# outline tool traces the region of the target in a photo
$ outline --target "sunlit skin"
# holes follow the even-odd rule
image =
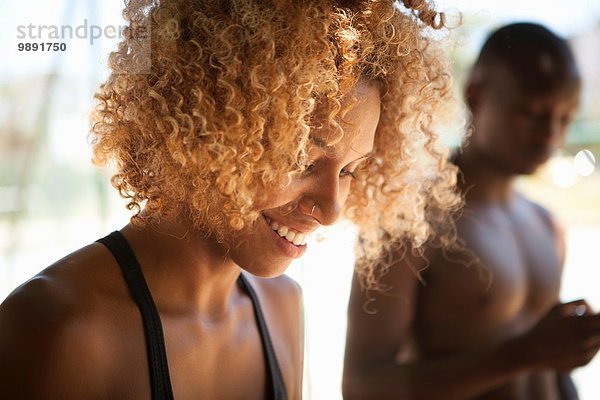
[[[128,30],[108,57],[108,75],[95,92],[90,132],[93,161],[97,166],[114,165],[111,181],[131,212],[131,223],[120,230],[139,262],[162,321],[170,379],[175,399],[269,399],[285,390],[290,400],[302,398],[303,345],[301,288],[282,272],[308,249],[313,231],[336,222],[341,215],[356,226],[361,245],[356,247],[356,258],[365,261],[361,270],[366,282],[374,283],[376,257],[400,237],[422,242],[432,231],[432,224],[423,211],[436,210],[437,221],[459,206],[454,174],[436,133],[437,120],[448,120],[454,109],[449,68],[441,41],[447,26],[432,0],[373,0],[343,1],[247,0],[213,1],[170,0],[149,2],[126,1],[122,14]],[[149,399],[151,390],[160,388],[149,376],[155,365],[144,339],[154,328],[144,330],[135,298],[109,249],[95,242],[59,261],[16,290],[0,307],[0,399]],[[254,312],[251,289],[244,290],[244,280],[256,291],[263,313]],[[261,323],[261,313],[266,321],[273,351]],[[431,168],[421,169],[421,159],[433,161]]]
[[[178,399],[266,399],[266,365],[252,306],[248,297],[236,284],[239,273],[245,274],[258,293],[290,400],[301,398],[302,348],[301,304],[299,287],[291,280],[281,275],[293,259],[300,256],[306,247],[283,243],[261,217],[249,231],[233,235],[232,241],[223,245],[191,228],[183,219],[138,227],[127,225],[122,230],[138,259],[162,320],[174,397]],[[146,349],[139,312],[131,299],[115,260],[103,245],[94,243],[62,259],[13,292],[0,307],[0,397],[36,399],[147,399],[151,396]],[[288,187],[270,192],[267,202],[258,206],[262,215],[306,233],[338,220],[352,181],[351,174],[372,150],[375,132],[379,119],[380,98],[377,86],[360,83],[352,94],[358,99],[358,106],[351,110],[345,123],[341,121],[345,134],[333,152],[321,148],[328,132],[316,132],[310,152],[313,166],[290,181]],[[291,203],[300,204],[291,212],[283,213]]]
[[[268,277],[280,275],[294,258],[302,255],[307,246],[284,246],[288,241],[283,242],[267,224],[265,218],[306,234],[312,233],[320,226],[331,225],[337,221],[348,195],[352,179],[352,174],[371,152],[373,148],[374,134],[379,120],[380,106],[377,86],[360,83],[356,92],[358,102],[342,124],[345,136],[342,141],[331,147],[326,147],[329,133],[318,130],[313,134],[311,146],[308,153],[309,163],[306,171],[295,175],[286,189],[266,195],[267,199],[263,204],[256,204],[261,216],[251,231],[236,236],[229,255],[231,261],[239,265],[243,265],[245,270],[257,276]]]
[[[475,67],[466,88],[466,99],[473,118],[473,133],[454,159],[461,172],[459,182],[466,204],[457,223],[457,233],[466,246],[465,251],[445,251],[433,246],[426,247],[424,257],[395,253],[388,256],[395,261],[382,282],[387,291],[365,294],[354,279],[350,305],[344,379],[345,399],[543,400],[576,399],[576,392],[568,373],[574,368],[586,365],[596,354],[600,345],[600,318],[584,300],[561,304],[559,296],[565,253],[564,232],[548,210],[521,195],[513,186],[517,175],[533,173],[563,144],[568,127],[577,112],[580,82],[571,58],[555,59],[556,64],[535,61],[546,59],[537,53],[538,40],[534,48],[520,47],[516,59],[529,56],[526,70],[499,60]],[[531,83],[545,74],[555,79],[546,79],[542,91]],[[529,28],[525,28],[513,44],[530,35]],[[556,70],[569,72],[550,74],[562,64],[568,67]],[[507,37],[518,37],[512,31]]]

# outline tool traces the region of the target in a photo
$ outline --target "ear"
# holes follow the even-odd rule
[[[475,113],[477,110],[480,103],[482,92],[482,84],[479,82],[475,82],[474,80],[470,79],[466,86],[463,94],[465,102],[467,105],[471,113]]]

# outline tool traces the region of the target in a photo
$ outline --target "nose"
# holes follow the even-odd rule
[[[313,190],[312,197],[314,201],[314,209],[312,212],[312,216],[322,225],[332,225],[340,218],[342,204],[347,196],[347,190],[341,190],[340,185],[340,180],[339,176],[333,176],[325,181],[315,183],[315,189]]]

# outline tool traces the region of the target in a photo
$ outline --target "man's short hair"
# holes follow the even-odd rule
[[[485,42],[472,70],[482,72],[490,67],[502,64],[510,70],[519,83],[528,89],[537,92],[544,92],[569,83],[579,83],[580,77],[574,55],[567,41],[558,36],[542,25],[525,22],[520,22],[504,26],[491,33]]]

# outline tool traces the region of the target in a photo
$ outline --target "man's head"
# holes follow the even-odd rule
[[[517,23],[502,27],[490,35],[483,47],[469,77],[465,93],[467,103],[472,113],[474,132],[469,146],[496,167],[509,174],[529,174],[546,161],[555,149],[562,145],[566,131],[576,112],[579,98],[580,78],[573,54],[567,42],[542,26],[530,23]]]

